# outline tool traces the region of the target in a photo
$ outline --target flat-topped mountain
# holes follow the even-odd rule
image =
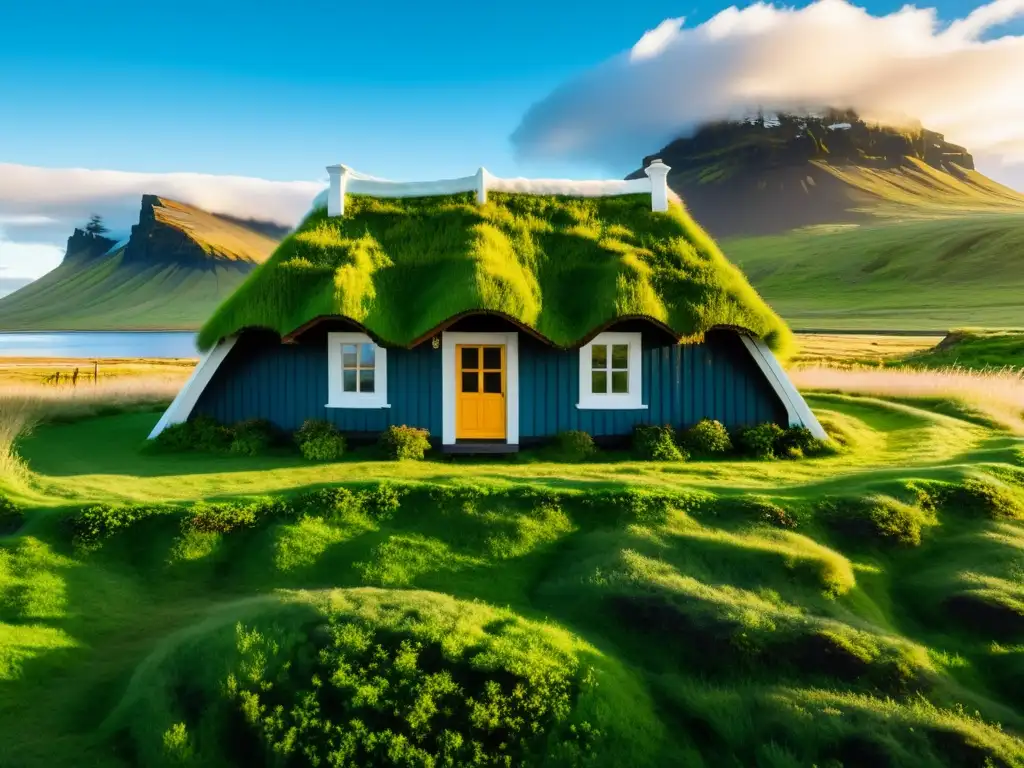
[[[288,229],[270,222],[252,221],[211,213],[190,205],[154,195],[143,195],[138,223],[132,227],[130,237],[122,241],[77,228],[69,239],[64,259],[56,269],[0,300],[0,330],[196,329],[215,307],[235,289],[256,266],[267,259]]]
[[[854,113],[834,111],[822,116],[781,115],[705,125],[689,137],[677,139],[643,160],[644,167],[657,156],[670,166],[669,185],[682,196],[695,218],[716,237],[773,234],[810,225],[865,222],[880,216],[934,216],[979,211],[991,212],[1024,211],[1024,195],[994,182],[976,170],[969,149],[946,141],[943,135],[919,126],[898,128],[868,124]],[[628,178],[643,175],[642,167]]]

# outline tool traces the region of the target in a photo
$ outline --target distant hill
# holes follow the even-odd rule
[[[798,117],[781,115],[774,118],[710,124],[699,129],[692,137],[677,139],[643,161],[644,168],[656,156],[670,166],[669,185],[682,196],[694,217],[716,238],[774,234],[805,226],[841,223],[866,223],[882,218],[934,217],[979,212],[1024,212],[1024,195],[1001,185],[975,170],[973,158],[966,148],[947,142],[941,134],[920,127],[900,129],[869,125],[849,112],[835,112],[823,117]],[[642,176],[642,168],[628,177]]]
[[[1024,328],[1024,214],[977,214],[954,217],[867,225],[844,225],[811,227],[771,236],[727,239],[721,245],[730,259],[737,263],[760,293],[794,329],[932,330],[942,332],[956,327]]]
[[[957,326],[1024,328],[1024,195],[999,184],[978,172],[967,148],[948,143],[942,135],[923,128],[897,129],[868,125],[851,113],[835,112],[823,117],[779,117],[709,125],[644,159],[644,167],[657,156],[672,168],[668,181],[700,224],[718,239],[727,256],[743,269],[757,290],[795,329],[944,330]]]
[[[76,229],[68,241],[65,257],[58,268],[0,300],[0,330],[26,330],[197,329],[256,266],[267,259],[287,230],[275,224],[214,214],[165,198],[145,194],[142,199],[139,222],[131,228],[131,236],[122,242]]]

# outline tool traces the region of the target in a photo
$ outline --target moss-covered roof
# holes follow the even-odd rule
[[[491,192],[487,203],[479,206],[471,193],[443,197],[387,199],[348,195],[344,217],[328,217],[325,209],[316,209],[215,313],[199,333],[199,348],[208,350],[220,339],[246,328],[269,328],[284,336],[320,316],[340,316],[357,322],[383,343],[405,347],[456,315],[478,310],[504,313],[559,346],[573,347],[618,318],[644,316],[668,326],[680,339],[697,338],[714,326],[739,326],[766,340],[777,353],[787,353],[791,332],[678,203],[671,203],[669,212],[651,212],[650,195],[580,198]]]

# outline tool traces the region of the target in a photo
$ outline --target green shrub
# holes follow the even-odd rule
[[[269,421],[262,419],[252,419],[235,424],[232,429],[233,437],[228,450],[234,454],[253,456],[262,454],[271,445],[273,438],[273,427]]]
[[[422,460],[426,452],[430,449],[429,432],[425,429],[402,425],[401,426],[391,425],[381,435],[379,441],[380,446],[388,457],[395,460]]]
[[[737,436],[737,443],[744,454],[757,458],[770,459],[776,456],[775,450],[777,442],[784,433],[783,429],[774,423],[767,422],[756,426],[740,430]]]
[[[724,454],[732,450],[732,442],[727,430],[719,421],[705,418],[686,431],[683,443],[694,453],[708,455]]]
[[[167,426],[154,440],[154,444],[159,448],[170,451],[195,451],[217,453],[228,451],[234,438],[232,430],[209,416],[200,415],[183,422]]]
[[[295,514],[325,518],[327,520],[340,520],[350,513],[364,514],[378,521],[389,520],[399,510],[405,490],[384,482],[371,489],[356,491],[340,486],[318,489],[302,493],[295,500],[292,506]]]
[[[902,546],[918,546],[921,542],[921,532],[926,516],[922,510],[884,495],[874,495],[864,498],[831,500],[821,503],[820,508],[825,520],[837,531],[847,536],[865,541],[875,540],[879,543]]]
[[[82,511],[68,519],[67,523],[73,543],[76,547],[86,550],[95,549],[106,539],[117,533],[127,529],[144,519],[173,511],[173,507],[158,505],[98,505]]]
[[[555,444],[558,454],[566,460],[575,461],[587,460],[596,454],[597,448],[591,435],[584,431],[574,430],[560,432],[555,439]]]
[[[334,425],[325,420],[310,419],[305,421],[300,429],[296,431],[294,439],[305,459],[313,461],[333,461],[339,459],[345,452],[346,444],[345,439]]]
[[[670,426],[638,425],[634,428],[633,443],[634,450],[641,459],[652,461],[684,461],[688,457],[679,447],[675,439],[675,430]]]
[[[123,699],[112,717],[112,726],[141,765],[165,765],[183,756],[196,765],[445,766],[533,766],[656,765],[665,740],[646,696],[618,668],[562,630],[529,622],[507,611],[431,593],[382,591],[338,590],[321,600],[260,601],[235,622],[222,622],[180,640],[140,669],[142,678]],[[636,732],[645,733],[644,743],[634,744]]]
[[[247,503],[209,503],[201,501],[192,506],[182,521],[182,530],[186,532],[211,533],[227,533],[244,528],[251,528],[274,519],[285,519],[293,516],[293,510],[287,503],[279,499],[263,498]]]
[[[778,528],[793,530],[797,528],[799,523],[796,516],[784,508],[770,501],[762,499],[750,499],[746,502],[757,514],[761,521]]]
[[[8,535],[16,532],[22,525],[24,521],[24,512],[8,498],[4,496],[0,496],[0,535]]]
[[[990,482],[969,478],[956,485],[940,487],[935,493],[936,501],[944,507],[974,517],[986,517],[997,519],[1024,520],[1024,504],[1009,488]]]
[[[774,448],[774,452],[776,456],[787,458],[795,458],[819,456],[835,454],[837,450],[835,445],[831,441],[814,437],[810,430],[801,426],[792,426],[783,431],[776,441]]]

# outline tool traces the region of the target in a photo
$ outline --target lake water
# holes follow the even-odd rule
[[[195,347],[195,334],[191,332],[20,332],[16,333],[0,333],[0,357],[83,358],[193,358],[200,356]]]

